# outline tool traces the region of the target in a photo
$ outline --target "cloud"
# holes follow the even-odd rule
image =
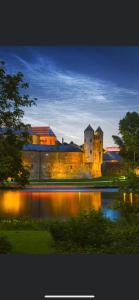
[[[14,59],[17,61],[17,65],[20,65],[27,80],[30,84],[30,94],[34,97],[38,97],[37,106],[25,111],[25,120],[33,125],[50,125],[60,140],[63,136],[67,142],[73,140],[78,143],[83,143],[83,131],[90,122],[94,128],[101,126],[104,132],[104,139],[105,145],[113,144],[111,136],[117,133],[119,119],[123,117],[127,110],[133,110],[132,105],[132,99],[134,99],[135,104],[137,104],[139,95],[138,91],[133,90],[120,87],[111,82],[99,80],[100,79],[70,71],[71,70],[63,70],[53,62],[50,58],[38,55],[34,57],[33,62],[28,61],[19,56],[14,55]]]

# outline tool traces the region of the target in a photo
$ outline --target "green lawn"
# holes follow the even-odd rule
[[[94,187],[101,186],[114,186],[115,184],[113,182],[114,179],[120,179],[116,176],[114,175],[112,176],[105,176],[97,178],[89,179],[85,178],[81,179],[51,179],[44,181],[36,181],[34,180],[30,181],[30,184],[33,185],[51,185],[55,184],[60,185],[69,185],[86,186],[90,186]]]
[[[2,231],[1,229],[0,234],[0,236],[6,236],[11,244],[12,246],[12,253],[21,253],[34,254],[53,253],[54,251],[54,243],[51,235],[48,231],[44,230],[40,230],[36,231],[30,230],[23,231],[19,230],[6,230]]]
[[[31,180],[28,186],[31,185],[35,186],[44,185],[49,185],[47,186],[56,185],[67,185],[87,187],[87,186],[90,187],[113,187],[117,186],[117,184],[114,180],[118,179],[120,183],[121,180],[120,179],[121,176],[113,175],[111,176],[104,176],[97,178],[89,179],[85,178],[79,179],[56,179],[40,180]],[[12,187],[17,188],[17,186],[13,183],[11,183],[5,182],[5,187],[3,188],[10,188]]]
[[[83,183],[81,182],[91,183],[99,181],[107,180],[110,181],[116,178],[119,178],[115,175],[111,176],[102,176],[102,177],[87,179],[89,178],[80,178],[82,179],[78,178],[64,179],[49,179],[44,181],[40,180],[36,181],[38,180],[32,180],[31,179],[30,184],[44,184],[56,182],[57,183],[66,183],[70,182],[74,183],[78,182]]]

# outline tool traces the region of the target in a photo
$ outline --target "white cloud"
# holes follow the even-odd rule
[[[137,103],[139,95],[137,91],[132,90],[120,87],[111,82],[103,81],[95,78],[69,71],[63,71],[54,64],[50,59],[41,57],[36,57],[33,64],[27,61],[18,56],[13,55],[22,67],[30,84],[30,94],[38,98],[37,106],[25,111],[25,120],[33,125],[50,125],[60,140],[63,136],[67,142],[73,140],[80,144],[83,142],[83,133],[86,126],[90,123],[95,128],[100,125],[104,132],[104,139],[105,145],[109,145],[113,144],[111,136],[117,133],[119,119],[123,117],[127,110],[133,110],[132,105],[132,99],[134,99]],[[131,105],[125,105],[127,99],[131,101]]]

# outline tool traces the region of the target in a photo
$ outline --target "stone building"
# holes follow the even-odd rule
[[[58,142],[56,137],[54,133],[50,127],[32,127],[30,131],[32,138],[32,143],[24,146],[23,151],[23,157],[24,165],[29,167],[30,173],[30,178],[36,180],[43,180],[51,178],[55,179],[70,178],[85,178],[99,177],[101,176],[101,172],[103,160],[103,132],[99,126],[95,132],[90,125],[84,130],[84,143],[81,147],[77,145],[72,142],[68,144]]]

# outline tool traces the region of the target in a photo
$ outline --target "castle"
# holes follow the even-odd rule
[[[84,143],[81,147],[77,145],[72,142],[68,144],[63,141],[62,143],[58,142],[56,136],[50,127],[31,127],[30,133],[32,138],[32,143],[30,144],[24,145],[22,153],[24,165],[29,167],[30,173],[30,178],[36,180],[56,179],[77,178],[90,178],[97,177],[101,176],[102,165],[103,161],[103,132],[99,126],[95,132],[90,125],[84,130]]]

